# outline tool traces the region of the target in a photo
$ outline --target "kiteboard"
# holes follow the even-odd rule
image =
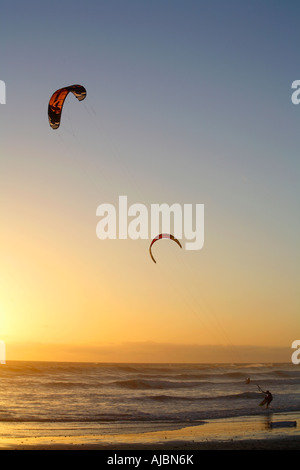
[[[267,403],[267,399],[265,397],[263,400],[259,405],[260,406],[262,406],[266,404]]]

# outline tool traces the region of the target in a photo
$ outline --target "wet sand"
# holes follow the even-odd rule
[[[300,450],[300,414],[291,414],[287,415],[267,413],[260,416],[208,421],[196,426],[190,426],[179,429],[137,433],[106,435],[99,434],[89,435],[82,434],[74,436],[69,435],[61,436],[53,436],[49,435],[41,436],[29,436],[9,439],[4,436],[0,437],[0,450],[127,450],[212,450]],[[272,423],[282,423],[295,421],[297,426],[272,428]]]

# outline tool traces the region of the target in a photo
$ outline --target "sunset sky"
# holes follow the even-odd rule
[[[290,360],[292,342],[299,337],[299,295],[300,107],[291,103],[292,81],[300,80],[299,59],[299,24],[300,6],[291,1],[190,0],[39,1],[12,1],[1,6],[0,35],[1,42],[0,77],[6,84],[6,105],[0,105],[0,200],[1,216],[0,249],[0,338],[6,345],[7,360],[26,360],[162,362],[233,362]],[[119,195],[127,195],[129,204],[140,203],[149,208],[154,203],[205,204],[205,242],[202,251],[186,251],[168,240],[161,240],[154,247],[157,264],[149,256],[149,240],[99,240],[96,235],[97,207],[104,202],[118,206]],[[48,102],[54,90],[77,83],[87,88],[87,98],[80,103],[71,94],[64,105],[60,129],[50,129],[47,113]]]

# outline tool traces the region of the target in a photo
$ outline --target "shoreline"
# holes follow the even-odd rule
[[[0,437],[0,450],[117,450],[121,451],[126,450],[138,451],[147,450],[156,450],[160,451],[169,450],[280,450],[300,450],[300,413],[269,413],[255,416],[209,420],[200,425],[183,427],[175,430],[163,430],[147,432],[115,434],[88,434],[56,436],[51,435],[10,438]],[[296,426],[290,427],[286,426],[273,428],[270,423],[286,422],[296,421]]]
[[[198,443],[192,442],[176,441],[167,443],[145,444],[125,444],[123,443],[118,445],[108,444],[50,444],[24,445],[0,447],[0,451],[28,451],[50,451],[52,450],[57,451],[61,450],[72,451],[101,451],[105,452],[110,451],[115,452],[130,451],[134,452],[145,451],[156,451],[160,452],[169,451],[214,451],[237,450],[264,450],[271,451],[275,450],[296,451],[300,450],[300,437],[293,438],[262,440],[249,440],[225,442],[202,442]]]

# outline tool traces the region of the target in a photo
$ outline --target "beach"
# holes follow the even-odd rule
[[[43,437],[39,431],[39,436],[15,437],[9,439],[2,437],[0,441],[0,450],[114,450],[118,451],[130,450],[134,451],[145,450],[172,450],[176,451],[181,450],[185,451],[190,450],[300,450],[300,414],[280,414],[275,417],[270,414],[265,416],[253,417],[241,417],[234,419],[221,419],[209,421],[197,426],[189,426],[173,430],[157,431],[138,433],[130,432],[122,434],[105,435],[105,434],[94,435],[79,433],[68,434],[57,436],[48,432]],[[296,426],[287,426],[272,428],[269,423],[291,423],[296,421]]]

